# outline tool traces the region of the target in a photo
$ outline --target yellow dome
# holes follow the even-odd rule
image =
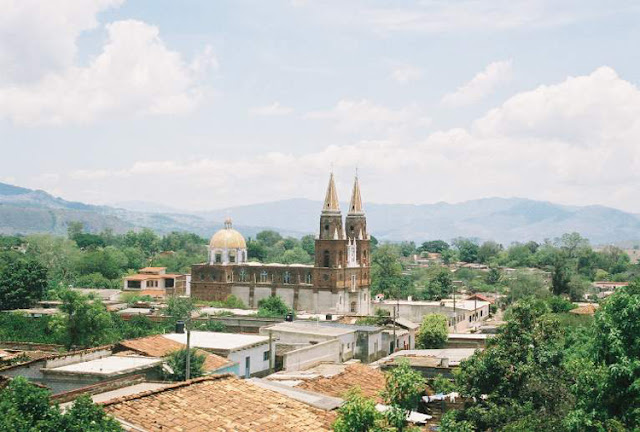
[[[225,228],[220,230],[213,235],[210,241],[210,249],[246,249],[246,242],[243,236],[239,232],[232,228],[231,221],[232,220],[228,219],[225,222]]]

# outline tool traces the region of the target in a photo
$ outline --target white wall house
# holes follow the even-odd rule
[[[239,334],[199,331],[191,331],[190,345],[225,357],[239,365],[239,376],[247,378],[251,376],[260,376],[268,374],[270,367],[270,362],[275,362],[275,349],[270,349],[269,336],[263,336]],[[182,334],[173,333],[162,335],[165,337],[180,343],[186,344],[187,334]]]

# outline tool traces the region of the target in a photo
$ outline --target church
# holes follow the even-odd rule
[[[366,217],[363,208],[358,177],[355,178],[348,212],[343,220],[333,175],[331,174],[319,220],[319,231],[315,241],[315,265],[266,263],[252,262],[247,254],[247,248],[244,236],[232,227],[232,220],[226,219],[223,229],[213,235],[210,241],[208,262],[192,266],[191,297],[201,300],[224,300],[232,294],[240,299],[251,308],[257,308],[259,301],[270,296],[279,296],[294,310],[310,313],[333,313],[359,315],[369,315],[371,306],[370,291],[370,236],[367,231]]]

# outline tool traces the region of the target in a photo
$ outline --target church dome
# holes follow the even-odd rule
[[[225,219],[225,227],[217,232],[211,237],[210,244],[210,249],[246,249],[246,242],[243,236],[236,230],[232,228],[232,223],[230,218]]]

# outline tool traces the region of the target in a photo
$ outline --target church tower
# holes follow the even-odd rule
[[[320,224],[319,235],[315,247],[315,261],[316,267],[331,268],[343,267],[345,258],[345,237],[341,214],[333,173],[330,177],[324,202],[320,218]]]
[[[369,253],[370,245],[369,236],[367,232],[366,218],[363,207],[358,177],[356,173],[348,213],[346,217],[346,233],[348,241],[348,246],[351,248],[355,246],[353,253],[355,260],[355,265],[369,267]]]
[[[315,303],[317,310],[324,310],[328,307],[338,313],[358,315],[368,315],[371,308],[369,291],[370,281],[369,252],[369,237],[366,227],[366,220],[362,206],[359,184],[356,178],[346,222],[347,231],[344,227],[333,176],[331,173],[320,219],[320,229],[315,244],[314,291],[317,299]]]

